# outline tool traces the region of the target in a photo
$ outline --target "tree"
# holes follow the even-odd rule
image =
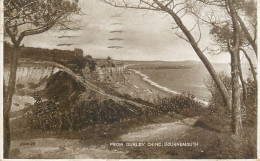
[[[199,48],[199,43],[201,39],[201,30],[200,26],[198,22],[189,30],[184,24],[182,20],[182,17],[186,15],[188,11],[192,6],[190,6],[188,2],[190,0],[136,0],[131,2],[122,0],[100,0],[110,5],[117,7],[124,8],[128,8],[139,9],[155,11],[162,12],[166,13],[172,17],[175,22],[177,26],[172,29],[180,29],[181,33],[177,31],[176,30],[176,35],[188,42],[192,47],[198,56],[209,72],[211,76],[216,84],[220,92],[223,97],[223,99],[227,108],[231,111],[231,99],[225,87],[221,81],[212,65],[203,52],[206,50],[201,50],[200,46]],[[193,31],[196,27],[200,33],[196,41],[194,34],[193,36],[192,31],[192,29]]]
[[[257,76],[254,65],[253,64],[251,59],[247,53],[245,49],[241,48],[240,47],[240,51],[242,51],[247,59],[249,63],[250,67],[250,71],[251,70],[255,85],[257,88]]]
[[[214,49],[216,50],[212,52],[215,54],[220,54],[223,52],[228,52],[228,43],[231,39],[232,40],[233,35],[232,26],[229,24],[232,24],[230,21],[226,22],[222,25],[218,25],[214,24],[211,29],[210,32],[213,36],[214,43],[220,48],[216,49]],[[246,99],[247,91],[246,87],[246,83],[243,77],[243,72],[241,66],[240,55],[238,55],[239,73],[240,80],[243,88],[243,92],[244,102]],[[243,47],[240,47],[239,50],[242,51],[248,61],[250,65],[251,70],[256,82],[256,73],[251,59]],[[246,39],[244,34],[241,35],[240,46],[248,46]]]
[[[97,65],[96,61],[91,57],[93,56],[88,55],[87,54],[84,58],[87,63],[88,63],[88,67],[91,73],[92,72],[96,70],[96,63]]]
[[[256,56],[257,56],[257,46],[256,42],[257,36],[257,1],[255,0],[240,0],[238,1],[232,1],[232,3],[234,7],[236,12],[234,13],[236,16],[241,28],[240,28],[242,32],[244,35],[244,37],[252,47],[254,51]],[[228,4],[229,1],[227,0],[196,0],[192,2],[200,2],[207,5],[209,7],[219,7],[223,9],[226,14],[227,12],[229,16],[227,16],[227,17],[231,18],[230,11],[229,13],[230,7]],[[210,21],[211,25],[215,25],[217,23],[215,22],[211,22]],[[203,20],[203,21],[208,23],[208,21]],[[216,18],[216,16],[213,17]]]
[[[257,84],[256,73],[251,59],[245,50],[250,50],[249,46],[251,45],[252,46],[255,53],[257,56],[257,45],[255,44],[257,36],[257,14],[256,1],[252,0],[240,0],[242,1],[237,1],[235,4],[237,12],[239,22],[241,27],[241,31],[244,31],[239,35],[241,36],[240,41],[240,50],[244,54],[250,65],[251,70],[254,77],[254,79]],[[200,17],[200,19],[211,27],[210,35],[211,34],[215,36],[213,38],[216,45],[219,46],[218,53],[227,52],[228,50],[228,42],[233,39],[233,35],[232,20],[228,17],[230,17],[230,14],[227,10],[225,16],[229,19],[221,20],[216,20],[216,16],[215,15],[214,17],[214,21],[212,18],[208,18],[207,20]],[[218,6],[224,9],[225,10],[227,9],[225,5],[223,0],[221,1],[211,0],[213,1],[207,1],[207,4]],[[253,39],[250,33],[253,33],[254,37]],[[243,21],[241,17],[242,16],[243,16],[245,20]],[[245,23],[248,24],[248,27],[245,26]],[[193,12],[196,16],[200,16],[198,15],[197,15]],[[202,0],[198,0],[196,1],[200,1]],[[214,15],[218,14],[214,13]],[[223,19],[223,17],[220,18]],[[216,54],[216,52],[213,53]],[[239,74],[242,75],[242,73]]]
[[[240,40],[241,37],[240,32],[241,32],[238,19],[238,15],[236,9],[234,0],[228,0],[227,5],[229,9],[230,16],[231,16],[233,31],[233,40],[232,45],[229,41],[228,44],[228,49],[231,55],[231,65],[232,85],[232,132],[239,136],[242,136],[242,121],[241,108],[240,97],[239,78],[239,56]]]
[[[239,8],[244,14],[245,12],[245,17],[249,18],[248,19],[249,24],[253,27],[254,39],[253,37],[250,33],[248,27],[247,28],[245,23],[239,14],[237,14],[238,16],[238,20],[242,30],[246,36],[247,39],[251,46],[252,46],[256,56],[257,56],[257,46],[256,42],[257,34],[257,1],[253,0],[242,0],[240,5]]]
[[[256,28],[257,24],[253,21],[249,22],[253,27],[255,38],[253,40],[249,32],[250,28],[246,27],[244,22],[239,15],[242,13],[249,17],[249,20],[256,20],[256,8],[254,7],[248,7],[248,3],[252,5],[255,4],[253,0],[249,1],[244,0],[240,1],[230,0],[210,0],[206,1],[200,0],[196,0],[203,3],[209,5],[217,6],[223,8],[227,14],[228,19],[224,21],[225,25],[221,27],[218,25],[224,22],[217,22],[202,20],[207,22],[213,26],[211,33],[215,33],[215,39],[217,36],[217,44],[221,44],[220,47],[223,51],[223,48],[229,52],[231,56],[231,64],[232,86],[232,131],[237,135],[242,136],[243,132],[242,127],[242,118],[240,96],[240,91],[239,78],[242,84],[243,90],[244,103],[246,102],[247,92],[246,84],[243,78],[240,60],[240,51],[242,51],[248,60],[249,64],[250,64],[252,73],[256,84],[256,74],[250,58],[246,52],[243,48],[243,46],[248,46],[247,43],[251,45],[257,57],[257,49],[256,51],[257,46],[255,43],[257,32]],[[251,10],[247,9],[250,8]]]
[[[107,58],[108,70],[110,71],[108,71],[111,76],[113,75],[112,69],[113,65],[114,67],[113,60],[109,55]]]
[[[61,26],[66,29],[74,29],[69,27],[70,22],[72,17],[70,17],[73,13],[77,14],[80,10],[77,1],[71,2],[64,0],[4,0],[4,33],[6,37],[9,37],[13,45],[11,56],[10,74],[8,84],[7,90],[4,96],[4,157],[8,158],[10,146],[10,127],[9,125],[10,119],[9,115],[12,102],[12,97],[14,92],[15,86],[17,66],[20,45],[23,39],[27,36],[38,34],[45,32],[57,26]]]
[[[172,29],[181,29],[182,34],[176,33],[179,37],[190,43],[196,53],[204,64],[208,70],[224,100],[228,109],[232,112],[232,131],[237,135],[242,136],[241,104],[240,99],[240,93],[239,78],[243,81],[242,73],[240,64],[239,53],[243,40],[241,35],[242,31],[248,41],[252,46],[255,49],[256,44],[253,44],[251,40],[251,35],[248,34],[248,29],[243,26],[243,22],[241,18],[238,13],[241,9],[245,1],[225,0],[194,0],[196,1],[182,0],[179,1],[175,0],[137,0],[133,2],[129,3],[129,1],[101,0],[113,6],[118,7],[150,10],[164,12],[170,15],[178,26]],[[189,31],[182,21],[182,17],[189,11],[195,10],[201,12],[200,9],[196,5],[197,2],[205,5],[213,11],[212,7],[219,7],[224,8],[227,13],[226,18],[230,24],[226,23],[226,25],[221,29],[220,34],[223,34],[225,37],[230,36],[225,43],[227,51],[231,54],[231,64],[232,86],[232,99],[230,99],[229,95],[225,87],[216,73],[214,69],[211,64],[205,56],[203,52],[205,50],[201,50],[198,44],[201,39],[200,21],[206,21],[197,16],[197,23]],[[197,42],[194,37],[191,31],[197,27],[200,33]],[[216,23],[211,21],[212,22],[208,23],[215,27]],[[226,31],[230,34],[228,36],[222,31]],[[230,29],[233,32],[229,32]],[[214,19],[216,17],[213,15]]]

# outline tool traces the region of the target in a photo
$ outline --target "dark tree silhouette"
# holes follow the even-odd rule
[[[96,65],[97,65],[96,61],[91,57],[93,56],[88,55],[87,54],[84,58],[87,64],[88,64],[88,69],[89,67],[90,72],[92,72],[96,70]]]
[[[77,14],[80,10],[77,1],[57,0],[4,0],[4,33],[6,37],[9,37],[13,45],[11,56],[10,74],[8,84],[7,90],[4,95],[4,158],[8,158],[10,146],[10,127],[9,125],[10,119],[9,115],[12,102],[12,97],[14,92],[15,86],[17,66],[20,45],[23,39],[27,36],[38,34],[45,32],[57,26],[61,26],[66,29],[70,30],[74,29],[69,27],[72,17],[70,17],[73,13]]]

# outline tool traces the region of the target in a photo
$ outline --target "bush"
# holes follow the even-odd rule
[[[231,153],[228,155],[232,155],[238,158],[254,158],[256,157],[257,127],[257,85],[250,76],[246,81],[247,93],[246,100],[243,99],[243,91],[241,86],[241,104],[242,120],[244,135],[240,138],[235,138],[235,140],[227,138],[223,141],[229,142],[228,144],[233,145],[228,147],[224,146]],[[231,123],[231,115],[225,107],[221,96],[213,82],[211,78],[207,80],[207,86],[212,95],[208,111],[209,112],[209,116],[199,119],[194,125],[213,131],[224,132],[229,132]],[[223,73],[219,75],[224,84],[228,90],[231,88],[231,79],[227,75]],[[242,146],[245,150],[243,154],[239,151],[238,151]],[[240,147],[233,150],[232,147]],[[241,155],[242,154],[244,155],[239,157],[236,155]],[[210,120],[214,119],[214,121]]]
[[[103,124],[128,121],[137,120],[138,117],[144,117],[147,112],[143,112],[140,108],[135,107],[135,105],[129,104],[126,102],[118,103],[110,99],[101,102],[97,99],[93,98],[87,101],[83,101],[81,104],[68,108],[62,107],[58,101],[56,96],[51,99],[44,101],[36,94],[34,105],[24,114],[24,118],[26,121],[26,125],[33,129],[40,129],[46,132],[51,131],[72,130],[81,130],[85,128],[90,125],[97,124]]]
[[[247,80],[246,87],[247,85],[247,99],[245,103],[244,103],[245,105],[242,111],[243,115],[244,113],[243,118],[244,124],[249,125],[251,125],[256,126],[257,124],[257,91],[257,86],[256,84],[250,76]]]
[[[203,113],[204,109],[201,103],[197,101],[194,100],[194,96],[192,95],[187,96],[181,95],[177,95],[177,96],[170,98],[159,98],[159,100],[157,102],[157,109],[159,113],[162,113],[175,112],[175,113],[190,117],[193,116],[201,115]]]
[[[31,128],[36,129],[41,129],[47,132],[48,131],[58,130],[58,128],[61,128],[62,122],[61,118],[62,112],[59,108],[56,95],[54,96],[52,100],[42,101],[42,99],[37,95],[35,95],[35,102],[32,108],[24,114],[24,117],[28,126]]]
[[[256,125],[257,119],[257,87],[255,83],[251,77],[249,77],[245,83],[246,83],[247,91],[247,97],[246,101],[243,100],[242,87],[241,88],[241,100],[242,120],[244,125]],[[227,118],[231,118],[231,114],[227,109],[225,106],[222,96],[219,91],[212,78],[210,77],[209,76],[205,83],[207,87],[211,94],[210,102],[208,110],[209,114],[212,115],[218,116],[220,118],[224,117]],[[231,96],[231,89],[232,87],[231,82],[231,78],[224,72],[222,72],[218,74],[224,85],[229,92],[230,96]]]
[[[227,109],[224,102],[223,98],[216,85],[214,81],[211,76],[208,76],[208,77],[205,81],[206,86],[209,91],[211,95],[211,97],[209,103],[209,114],[216,114],[219,116],[224,116],[230,118],[231,114]],[[224,72],[219,72],[218,75],[220,79],[223,83],[230,95],[231,95],[232,86],[231,85],[231,78]]]
[[[40,129],[46,132],[50,131],[73,130],[81,130],[91,125],[100,124],[108,124],[118,122],[124,122],[135,121],[141,118],[145,120],[150,116],[154,116],[158,114],[165,114],[171,112],[175,112],[187,116],[193,116],[197,115],[202,112],[202,107],[200,103],[195,101],[191,98],[182,95],[171,98],[167,98],[161,99],[158,103],[157,108],[143,108],[137,107],[133,104],[126,102],[115,102],[114,100],[110,99],[102,101],[102,102],[92,94],[90,99],[83,101],[80,103],[70,107],[65,106],[58,101],[58,97],[56,96],[45,101],[43,101],[36,93],[35,98],[35,102],[24,115],[24,119],[26,120],[26,125],[33,129]]]

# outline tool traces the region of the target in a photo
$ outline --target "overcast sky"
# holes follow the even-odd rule
[[[70,49],[79,48],[83,49],[85,55],[91,55],[96,58],[105,58],[110,55],[113,59],[128,60],[160,60],[171,61],[194,60],[199,60],[189,43],[181,39],[175,35],[175,30],[171,29],[173,25],[173,19],[165,14],[156,12],[147,12],[143,10],[123,9],[115,8],[106,4],[104,4],[98,0],[88,0],[86,1],[82,1],[82,9],[85,15],[78,17],[78,21],[82,27],[82,30],[78,31],[63,32],[59,31],[50,31],[46,33],[25,38],[22,43],[26,46],[49,48]],[[230,59],[228,54],[223,54],[216,56],[205,54],[212,62],[228,62]],[[203,47],[209,44],[210,38],[208,29],[204,26],[200,46]],[[192,16],[188,16],[184,19],[184,23],[190,28],[192,28]],[[59,46],[59,44],[74,44],[69,46]],[[59,38],[59,36],[65,36],[76,36],[74,37],[69,37]],[[122,46],[119,49],[113,48],[113,46]],[[195,37],[198,38],[198,33],[194,33]],[[109,40],[114,38],[123,40]],[[114,31],[122,31],[120,32],[110,33]]]

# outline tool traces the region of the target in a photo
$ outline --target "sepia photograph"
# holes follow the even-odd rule
[[[257,160],[258,94],[258,64],[258,50],[257,0],[1,0],[2,5],[1,9],[2,63],[2,116],[1,123],[3,127],[1,131],[3,159],[253,159]]]

